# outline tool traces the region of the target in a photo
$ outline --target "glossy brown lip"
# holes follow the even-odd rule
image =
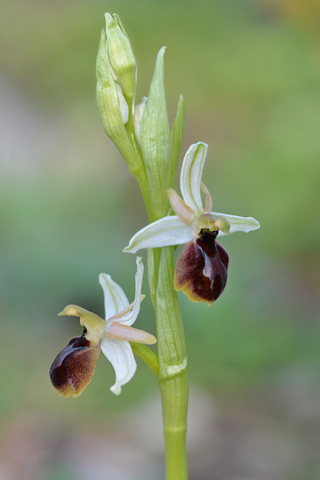
[[[66,397],[71,396],[78,396],[86,387],[90,382],[94,372],[96,362],[99,355],[100,349],[98,345],[91,346],[91,342],[86,339],[84,335],[80,337],[74,337],[69,341],[67,345],[56,357],[50,368],[50,377],[52,385],[57,389],[60,394]]]
[[[218,231],[211,232],[207,230],[203,229],[197,239],[189,242],[186,246],[178,260],[175,272],[175,288],[184,292],[192,301],[197,302],[204,301],[209,305],[219,297],[225,288],[227,280],[227,272],[229,261],[229,256],[222,246],[215,241]]]

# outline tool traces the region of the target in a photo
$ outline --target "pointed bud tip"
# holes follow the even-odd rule
[[[167,47],[166,46],[162,46],[158,52],[156,59],[155,72],[159,70],[160,67],[162,74],[163,76],[164,60],[164,55],[166,51]]]
[[[113,23],[115,23],[113,18],[111,14],[109,12],[105,12],[104,16],[105,18],[106,25],[108,26]]]

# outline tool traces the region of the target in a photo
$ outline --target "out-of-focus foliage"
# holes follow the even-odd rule
[[[137,102],[147,93],[158,49],[166,44],[165,66],[167,99],[172,120],[180,92],[186,99],[186,126],[182,154],[192,142],[201,140],[210,144],[204,179],[213,196],[215,211],[253,216],[261,222],[261,229],[247,236],[240,233],[221,240],[231,257],[227,289],[213,307],[192,304],[181,294],[187,339],[191,382],[203,386],[219,399],[250,398],[258,392],[267,397],[281,372],[290,372],[286,378],[301,370],[317,371],[320,363],[319,282],[320,118],[319,3],[279,0],[257,2],[229,0],[201,1],[81,1],[45,2],[6,2],[2,7],[0,35],[2,70],[0,81],[0,168],[0,262],[1,342],[0,358],[1,392],[1,417],[9,422],[25,412],[37,412],[73,427],[80,417],[85,419],[80,428],[99,425],[100,417],[111,418],[140,401],[144,394],[155,390],[155,380],[143,364],[120,398],[114,398],[107,388],[113,383],[113,371],[101,358],[94,379],[84,394],[75,401],[60,400],[50,387],[47,371],[56,353],[81,330],[75,319],[55,317],[67,303],[75,303],[103,315],[103,297],[98,284],[98,274],[105,270],[134,297],[135,256],[121,253],[131,235],[145,224],[146,217],[138,189],[121,158],[102,131],[95,103],[95,58],[105,9],[119,14],[131,39],[138,64]],[[137,326],[155,332],[151,304],[145,300]],[[40,478],[69,479],[58,472]],[[319,374],[310,379],[320,392]],[[319,466],[310,467],[310,479]]]

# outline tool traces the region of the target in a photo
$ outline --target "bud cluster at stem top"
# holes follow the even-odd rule
[[[155,220],[167,214],[169,205],[166,193],[167,189],[173,186],[181,145],[184,122],[184,102],[181,96],[178,105],[177,114],[171,132],[169,126],[164,87],[164,69],[163,60],[165,48],[161,48],[158,54],[148,97],[144,97],[141,104],[135,107],[134,103],[137,74],[137,66],[129,38],[118,16],[105,13],[106,29],[102,31],[97,59],[97,100],[100,116],[106,133],[122,154],[128,165],[130,171],[138,180],[150,219]]]

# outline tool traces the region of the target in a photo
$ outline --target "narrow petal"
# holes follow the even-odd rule
[[[134,305],[134,302],[133,302],[127,306],[127,307],[108,319],[109,324],[111,324],[110,321],[115,321],[122,318],[123,316],[133,309]],[[140,303],[144,300],[145,296],[146,295],[141,295],[140,299]]]
[[[240,231],[247,233],[256,229],[260,228],[260,224],[257,220],[252,217],[243,217],[215,212],[211,212],[210,215],[218,218],[225,219],[229,223],[230,227],[230,234],[235,232]],[[222,235],[225,233],[220,230],[218,235]]]
[[[99,275],[99,282],[102,287],[104,293],[105,313],[105,318],[108,319],[114,316],[120,311],[125,309],[129,304],[129,302],[123,290],[117,283],[112,280],[110,275],[109,275],[103,273]]]
[[[140,309],[141,297],[141,293],[143,277],[144,268],[141,257],[137,257],[136,262],[137,267],[137,271],[135,277],[135,298],[133,304],[133,308],[129,312],[125,311],[122,317],[118,319],[120,323],[130,326],[134,323],[139,313]]]
[[[154,222],[137,232],[131,239],[128,246],[122,251],[126,252],[135,253],[139,250],[145,248],[155,248],[173,245],[178,245],[187,243],[188,241],[192,239],[192,227],[183,223],[178,216],[168,216]]]
[[[191,224],[193,219],[195,215],[195,213],[181,198],[176,192],[174,189],[171,188],[167,190],[167,195],[170,202],[171,206],[183,223],[187,224]]]
[[[129,382],[134,375],[137,367],[135,359],[130,345],[128,341],[110,339],[104,338],[101,343],[101,350],[112,365],[114,369],[116,378],[115,384],[110,389],[114,394],[119,395],[121,392],[121,387],[125,384]]]
[[[203,209],[201,197],[201,179],[207,153],[208,145],[202,142],[198,142],[198,143],[191,145],[186,154],[183,161],[180,179],[180,187],[183,198],[186,204],[198,214],[203,213]]]
[[[209,213],[212,209],[212,198],[210,193],[207,188],[203,182],[201,182],[201,188],[204,193],[205,193],[206,197],[206,204],[204,210],[205,213]]]
[[[127,325],[115,321],[109,326],[107,331],[109,339],[115,339],[126,340],[131,342],[147,344],[154,344],[157,342],[156,338],[152,335],[142,330],[137,329]]]

